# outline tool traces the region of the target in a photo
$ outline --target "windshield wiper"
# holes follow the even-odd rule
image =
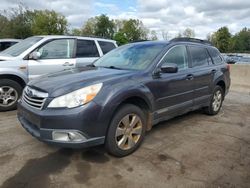
[[[86,67],[96,67],[93,63],[91,64],[86,65]]]
[[[104,68],[115,69],[120,70],[124,70],[124,69],[114,66],[101,66]]]

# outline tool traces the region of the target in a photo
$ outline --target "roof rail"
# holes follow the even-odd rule
[[[100,36],[90,35],[77,35],[69,34],[69,36],[82,37],[96,38],[100,39],[113,40],[115,40],[110,38]]]
[[[137,40],[129,42],[129,43],[133,43],[142,42],[151,41],[146,39],[140,39],[142,40]]]
[[[181,37],[179,38],[175,38],[169,41],[172,42],[189,42],[200,43],[209,45],[213,45],[212,44],[210,41],[206,40],[205,40],[194,38]]]

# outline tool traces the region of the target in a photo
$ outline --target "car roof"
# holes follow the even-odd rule
[[[208,43],[205,43],[193,41],[177,41],[171,40],[169,41],[164,40],[160,41],[142,41],[130,43],[131,44],[136,44],[134,45],[141,44],[165,44],[166,46],[170,44],[188,44],[197,45],[204,46],[208,47],[215,48],[215,47]]]
[[[6,38],[4,39],[0,39],[0,42],[20,42],[22,40],[20,39],[16,39]]]
[[[95,37],[83,36],[79,36],[63,35],[37,35],[32,37],[41,37],[49,39],[62,38],[71,38],[84,39],[88,39],[102,41],[107,41],[116,43],[115,42],[117,41],[110,39],[101,38]]]

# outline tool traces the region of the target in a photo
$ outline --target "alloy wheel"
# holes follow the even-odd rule
[[[215,112],[218,111],[221,105],[222,101],[222,94],[220,90],[218,90],[214,93],[212,105],[213,109]]]
[[[132,148],[136,145],[140,138],[141,137],[143,128],[142,127],[142,122],[139,116],[135,114],[129,114],[125,116],[124,116],[117,126],[115,138],[116,138],[116,142],[118,147],[123,150],[128,150]]]
[[[12,87],[8,86],[1,86],[0,89],[0,106],[4,107],[8,107],[14,104],[15,104],[18,99],[18,94],[16,90]]]

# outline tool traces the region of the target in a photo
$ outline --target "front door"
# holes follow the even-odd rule
[[[159,77],[154,80],[154,93],[156,93],[155,97],[156,105],[156,118],[160,118],[164,116],[173,114],[177,112],[191,108],[193,104],[193,98],[194,82],[193,78],[192,71],[189,67],[189,63],[186,46],[184,45],[178,45],[171,48],[167,53],[160,64],[158,68],[159,68],[165,64],[172,63],[177,64],[178,68],[178,73],[162,73]]]
[[[40,55],[37,60],[29,60],[28,63],[29,79],[35,78],[42,75],[54,72],[60,71],[71,68],[74,68],[76,62],[74,53],[75,39],[57,39],[47,42],[39,47],[34,51],[39,52]]]

